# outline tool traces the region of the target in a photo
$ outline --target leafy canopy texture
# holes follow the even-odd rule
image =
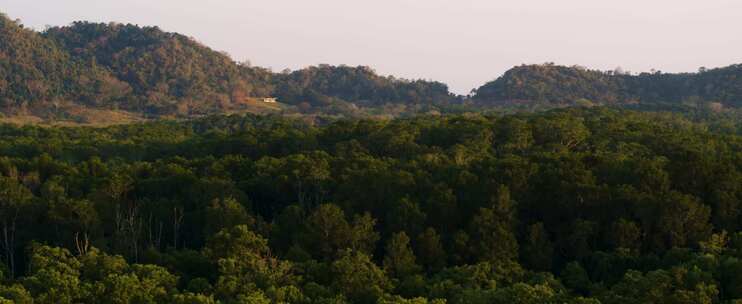
[[[742,129],[734,117],[653,113],[595,107],[562,109],[530,114],[498,115],[464,114],[385,120],[345,120],[314,126],[290,118],[250,115],[217,116],[185,121],[162,121],[97,128],[0,125],[0,303],[400,303],[404,304],[539,303],[734,303],[742,298]]]

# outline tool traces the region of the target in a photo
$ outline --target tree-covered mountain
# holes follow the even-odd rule
[[[179,34],[165,32],[156,27],[141,27],[129,24],[108,24],[81,22],[76,22],[69,26],[51,28],[42,33],[43,36],[55,42],[70,53],[72,57],[81,61],[104,67],[131,89],[122,106],[127,109],[145,111],[160,114],[178,112],[178,108],[189,107],[191,111],[196,108],[203,112],[236,103],[248,96],[269,96],[271,89],[271,73],[266,70],[244,66],[236,63],[227,55],[214,51],[190,38]]]
[[[49,109],[61,102],[72,100],[85,103],[94,96],[96,92],[106,91],[112,87],[121,86],[124,92],[126,86],[115,80],[108,71],[75,59],[68,52],[52,41],[31,30],[26,29],[19,23],[0,14],[0,63],[0,106],[5,113],[13,113]],[[106,103],[109,99],[119,97],[112,94],[100,99]]]
[[[581,67],[569,67],[550,64],[541,65],[524,65],[513,68],[500,77],[475,90],[474,99],[483,102],[538,102],[556,104],[571,104],[582,102],[605,104],[631,104],[635,103],[650,104],[664,103],[675,104],[704,102],[715,103],[729,107],[742,107],[742,65],[735,65],[714,69],[702,69],[695,73],[683,73],[677,74],[657,72],[634,75],[615,71],[606,72],[586,69]]]
[[[574,67],[569,67],[547,64],[542,65],[521,65],[506,71],[504,75],[476,89],[474,99],[486,101],[521,101],[561,103],[572,102],[582,98],[609,103],[614,103],[627,99],[619,93],[624,91],[624,83],[610,74]]]
[[[64,104],[75,104],[90,107],[110,108],[158,114],[171,114],[183,110],[182,106],[193,106],[207,112],[234,101],[240,94],[247,95],[269,84],[271,79],[262,76],[259,70],[247,71],[226,56],[211,50],[183,36],[164,32],[156,28],[114,24],[98,24],[77,22],[67,27],[53,27],[42,33],[26,29],[18,22],[0,15],[0,35],[3,42],[0,51],[0,74],[3,80],[0,84],[5,114],[29,109],[36,114],[44,114],[53,106]],[[248,80],[258,89],[246,85]]]
[[[166,32],[156,27],[142,27],[130,24],[75,22],[68,26],[52,27],[42,32],[25,29],[20,23],[0,14],[0,80],[0,95],[4,113],[31,112],[38,115],[49,114],[61,104],[71,104],[94,108],[117,109],[144,114],[190,116],[194,114],[219,113],[242,103],[250,97],[277,97],[283,103],[307,108],[353,104],[364,106],[377,106],[385,104],[428,104],[449,102],[454,98],[443,83],[418,80],[409,80],[380,76],[368,67],[355,67],[322,65],[282,74],[272,72],[266,69],[235,62],[228,55],[213,50],[188,37],[175,33]]]
[[[551,64],[518,66],[508,71],[501,77],[475,90],[472,103],[450,93],[446,84],[434,81],[401,79],[377,74],[372,68],[361,66],[357,67],[321,65],[290,72],[275,73],[266,69],[236,62],[224,53],[213,50],[184,35],[166,32],[156,27],[142,27],[130,24],[75,22],[67,26],[51,27],[42,32],[26,29],[18,22],[0,14],[0,102],[0,111],[5,115],[34,115],[44,117],[67,117],[75,108],[121,111],[142,117],[189,117],[242,110],[256,97],[277,97],[282,106],[271,107],[270,111],[348,116],[379,115],[398,115],[409,113],[479,111],[482,106],[518,104],[556,106],[579,104],[641,105],[645,106],[697,104],[701,103],[718,107],[742,107],[742,64],[694,73],[671,74],[657,72],[634,75],[618,72],[607,72]]]
[[[296,104],[303,102],[307,102],[314,105],[325,105],[337,100],[353,101],[365,105],[378,105],[386,103],[400,103],[419,104],[442,103],[453,100],[454,96],[449,92],[447,85],[437,82],[418,80],[414,81],[381,76],[369,67],[362,66],[358,67],[321,65],[296,71],[278,76],[276,95],[285,102]]]

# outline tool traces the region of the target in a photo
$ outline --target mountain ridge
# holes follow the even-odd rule
[[[276,97],[289,107],[302,107],[294,111],[307,111],[312,108],[331,106],[363,106],[405,102],[420,103],[445,102],[454,98],[445,84],[420,80],[410,80],[381,76],[369,67],[358,67],[319,65],[287,73],[275,73],[267,69],[236,62],[225,53],[216,51],[184,35],[162,31],[157,27],[142,27],[131,24],[75,22],[67,26],[51,27],[41,33],[26,28],[2,14],[2,40],[7,42],[0,51],[1,83],[4,113],[10,116],[28,114],[42,116],[54,116],[60,107],[85,107],[120,110],[156,117],[166,116],[183,117],[224,113],[242,110],[246,100],[257,97]]]
[[[632,74],[615,71],[606,71],[592,70],[576,66],[569,67],[548,63],[537,65],[521,65],[508,70],[504,75],[482,86],[474,91],[473,99],[486,102],[497,102],[519,100],[557,104],[574,103],[579,101],[611,105],[618,104],[653,103],[664,102],[677,104],[702,102],[719,104],[729,107],[742,107],[742,64],[737,64],[709,70],[702,68],[697,73],[665,73],[659,72]]]
[[[69,25],[51,27],[41,32],[25,29],[21,23],[0,15],[0,64],[0,112],[7,116],[31,115],[49,119],[96,121],[105,119],[80,117],[77,113],[120,111],[129,113],[123,116],[191,118],[205,115],[243,112],[349,116],[367,115],[371,113],[395,116],[406,114],[443,112],[449,109],[456,111],[472,111],[517,105],[533,106],[611,105],[712,103],[720,107],[742,108],[742,64],[690,73],[649,73],[631,74],[549,64],[515,66],[497,78],[475,89],[470,96],[454,95],[442,81],[411,80],[379,75],[371,67],[318,65],[280,73],[235,61],[225,53],[214,50],[185,35],[164,31],[155,26],[77,21]],[[281,107],[266,107],[253,101],[260,97],[276,97]]]

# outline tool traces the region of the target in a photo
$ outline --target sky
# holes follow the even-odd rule
[[[551,62],[564,65],[579,65],[593,69],[612,70],[618,67],[631,72],[658,70],[665,72],[694,72],[700,67],[714,68],[742,62],[742,1],[737,0],[454,0],[146,0],[0,0],[0,11],[30,27],[42,30],[48,25],[65,25],[78,20],[156,25],[165,30],[185,34],[214,49],[228,53],[234,59],[281,71],[325,63],[370,66],[380,74],[412,79],[429,79],[444,82],[456,93],[465,94],[500,75],[515,65]]]

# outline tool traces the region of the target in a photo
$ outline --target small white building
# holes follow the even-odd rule
[[[277,98],[273,97],[266,97],[262,98],[258,98],[258,100],[267,103],[275,103],[277,102]]]

